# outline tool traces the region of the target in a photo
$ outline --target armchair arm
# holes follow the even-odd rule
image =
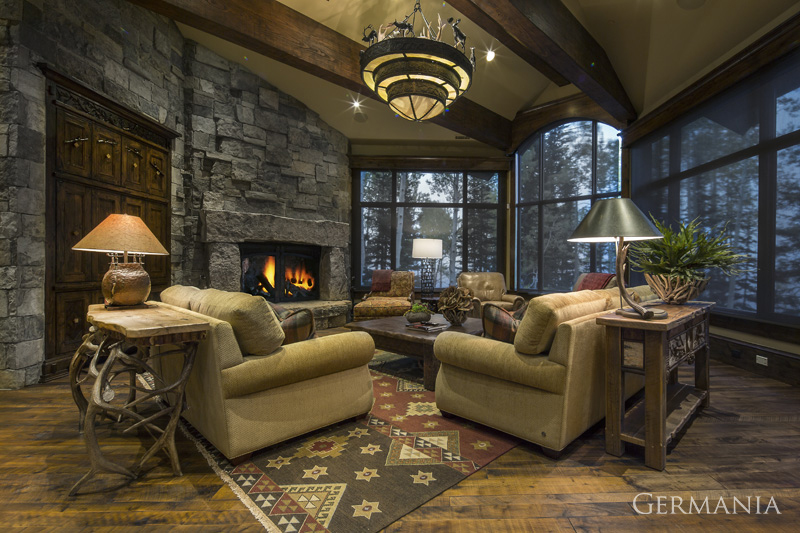
[[[222,371],[222,390],[225,398],[234,398],[358,367],[367,364],[374,355],[374,342],[368,333],[362,332],[348,332],[299,342],[284,346],[267,356],[247,358],[243,363]]]
[[[509,302],[513,304],[512,311],[515,311],[521,308],[524,304],[524,298],[519,295],[512,295],[506,293],[502,295],[502,301]]]
[[[566,369],[563,365],[550,361],[547,356],[533,356],[516,352],[512,344],[458,332],[446,332],[439,334],[434,344],[434,353],[441,363],[458,367],[474,372],[548,391],[557,394],[563,394],[565,387]]]

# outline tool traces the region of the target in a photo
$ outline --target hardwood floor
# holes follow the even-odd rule
[[[560,460],[547,459],[535,445],[523,444],[387,528],[386,532],[438,532],[639,531],[646,530],[797,531],[800,506],[800,390],[780,382],[756,376],[722,363],[712,362],[712,405],[697,417],[667,457],[667,469],[661,473],[643,466],[643,452],[618,458],[605,454],[602,426],[590,430],[568,448]],[[89,464],[66,379],[14,391],[0,391],[0,523],[19,531],[148,531],[264,531],[228,487],[222,483],[193,445],[178,432],[178,447],[185,476],[174,478],[164,453],[151,460],[152,468],[133,483],[120,483],[120,476],[102,475],[87,484],[79,496],[67,497],[70,486],[87,470]],[[751,513],[725,514],[721,507],[716,514],[658,514],[636,515],[632,506],[635,496],[643,492],[666,496],[666,510],[670,510],[672,497],[683,497],[682,509],[687,510],[690,496],[699,503],[707,496],[712,512],[722,495],[730,512],[734,495],[742,501],[751,496]],[[100,442],[119,460],[132,464],[151,440],[110,434]],[[756,514],[756,496],[761,496],[761,513],[772,496],[780,513]]]

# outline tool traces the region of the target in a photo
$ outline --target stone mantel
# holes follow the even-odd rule
[[[349,246],[350,234],[350,227],[348,223],[319,220],[308,220],[285,217],[268,214],[233,212],[213,210],[203,210],[201,214],[202,234],[202,241],[206,243],[232,243],[277,241],[337,248],[345,248]]]

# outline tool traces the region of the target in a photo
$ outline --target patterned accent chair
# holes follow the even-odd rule
[[[473,297],[473,309],[470,313],[470,317],[479,318],[483,317],[483,305],[491,303],[501,308],[513,312],[524,306],[524,300],[522,296],[507,294],[504,276],[501,272],[462,272],[457,279],[457,285],[471,290]]]
[[[395,316],[401,316],[412,307],[414,290],[414,273],[410,271],[392,271],[391,276],[391,287],[389,291],[372,291],[363,297],[362,301],[356,304],[353,309],[353,321],[365,320]]]

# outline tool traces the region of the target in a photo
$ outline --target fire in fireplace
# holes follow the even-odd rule
[[[314,246],[274,243],[246,243],[240,245],[242,271],[241,290],[249,294],[260,295],[272,302],[302,301],[319,299],[319,286],[318,288],[320,247]]]

